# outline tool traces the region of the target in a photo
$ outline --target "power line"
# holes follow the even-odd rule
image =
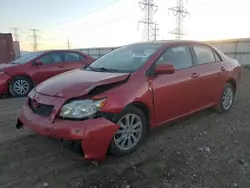
[[[183,35],[186,35],[183,32],[183,22],[184,18],[188,15],[190,16],[190,14],[186,9],[184,6],[184,4],[183,0],[177,0],[177,4],[176,7],[169,8],[169,9],[173,14],[176,18],[176,27],[174,31],[173,31],[169,33],[174,34],[176,35],[176,39],[181,39]]]
[[[38,37],[37,32],[40,30],[36,29],[30,29],[32,33],[32,36],[31,36],[33,39],[33,45],[32,43],[33,47],[33,51],[35,52],[38,51],[38,42],[37,41]]]
[[[107,4],[107,5],[97,9],[85,14],[85,15],[80,16],[70,20],[59,25],[50,27],[48,28],[42,29],[46,31],[46,30],[57,27],[64,26],[66,24],[70,23],[74,21],[88,16],[95,13],[107,8],[121,1],[122,0],[116,0],[116,1],[109,4]],[[77,24],[76,24],[74,25],[79,25]]]
[[[144,19],[138,22],[139,25],[140,23],[144,24],[144,30],[143,39],[148,41],[155,40],[156,36],[155,35],[155,28],[156,24],[153,19],[154,14],[155,14],[158,9],[158,6],[152,1],[154,0],[144,0],[140,2],[139,1],[139,5],[142,11],[144,11],[145,15]]]
[[[19,37],[18,32],[19,28],[15,27],[10,28],[11,31],[13,31],[14,41],[19,41]]]

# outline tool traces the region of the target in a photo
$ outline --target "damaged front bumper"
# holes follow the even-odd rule
[[[115,133],[119,128],[119,126],[103,117],[81,121],[65,120],[60,119],[56,119],[52,121],[44,117],[40,116],[36,114],[31,110],[27,104],[23,106],[19,117],[16,126],[18,128],[25,126],[40,134],[54,138],[72,140],[81,140],[81,143],[84,154],[85,159],[90,160],[97,160],[101,161],[105,159],[109,145]]]

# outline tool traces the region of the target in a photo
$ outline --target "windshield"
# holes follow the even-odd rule
[[[9,62],[12,64],[24,64],[37,57],[44,53],[45,52],[30,52],[26,54],[19,58],[14,60],[15,61]]]
[[[113,72],[130,73],[134,72],[141,68],[146,62],[162,45],[162,44],[153,43],[151,44],[147,44],[143,43],[145,44],[134,44],[122,47],[112,51],[101,57],[94,62],[85,68],[88,70],[106,72]]]

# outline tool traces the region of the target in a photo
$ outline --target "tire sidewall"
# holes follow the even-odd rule
[[[131,106],[126,107],[123,111],[123,112],[118,115],[114,118],[114,122],[118,123],[119,120],[125,115],[130,113],[135,114],[139,116],[142,122],[142,134],[139,141],[138,142],[134,147],[128,150],[122,150],[116,146],[114,139],[114,135],[112,138],[109,149],[109,152],[117,156],[122,156],[131,153],[137,149],[142,143],[144,141],[147,134],[147,123],[146,118],[144,114],[140,109],[136,107],[131,105]]]
[[[33,83],[32,82],[29,78],[21,76],[16,76],[18,77],[14,77],[10,83],[9,86],[9,93],[14,97],[23,97],[27,96],[29,92],[30,92],[33,87]],[[13,86],[14,88],[14,83],[19,80],[23,80],[27,81],[27,82],[29,85],[29,90],[27,91],[28,92],[22,95],[20,95],[15,92]]]

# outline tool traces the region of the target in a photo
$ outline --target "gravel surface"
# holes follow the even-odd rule
[[[250,188],[250,125],[250,70],[245,70],[242,83],[239,87],[234,107],[231,112],[221,115],[209,110],[198,113],[187,119],[174,124],[155,129],[151,134],[144,145],[132,154],[121,158],[117,158],[110,156],[98,167],[88,164],[72,152],[69,147],[56,140],[37,135],[26,129],[16,130],[15,125],[18,112],[25,99],[2,99],[0,102],[0,188],[7,188],[11,187],[20,188],[39,188],[46,187],[59,188],[104,187],[111,188],[115,187],[130,188],[138,187],[149,188],[221,188],[231,187]]]

